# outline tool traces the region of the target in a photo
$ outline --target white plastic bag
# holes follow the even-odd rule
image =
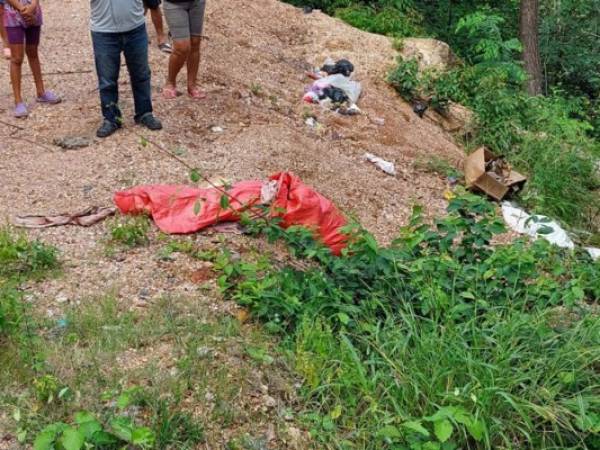
[[[354,81],[347,77],[341,74],[335,74],[316,80],[311,87],[311,91],[320,93],[327,87],[335,87],[343,90],[348,97],[351,104],[357,103],[358,100],[362,92],[362,87],[360,82]]]
[[[363,157],[366,160],[374,164],[381,170],[389,175],[396,176],[396,172],[394,163],[385,160],[373,154],[369,153],[365,153]]]
[[[573,249],[575,245],[566,232],[558,223],[545,216],[537,215],[531,215],[519,208],[507,202],[502,202],[502,211],[504,219],[511,228],[519,233],[528,235],[536,239],[541,237],[554,244],[560,247],[565,248]]]

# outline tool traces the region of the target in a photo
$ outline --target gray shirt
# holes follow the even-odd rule
[[[93,32],[116,33],[128,32],[140,26],[145,23],[143,0],[91,0],[91,14],[90,27]]]

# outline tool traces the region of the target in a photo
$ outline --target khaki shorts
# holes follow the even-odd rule
[[[186,40],[193,36],[198,37],[202,37],[206,0],[196,0],[174,3],[164,0],[163,7],[164,14],[173,40]]]

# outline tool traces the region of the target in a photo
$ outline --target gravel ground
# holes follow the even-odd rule
[[[415,161],[434,156],[459,166],[463,154],[448,135],[431,121],[419,119],[383,80],[396,55],[388,38],[359,31],[317,11],[310,14],[274,0],[226,0],[208,3],[200,80],[209,98],[196,103],[184,95],[174,100],[162,100],[158,94],[166,73],[167,56],[157,50],[152,30],[151,59],[156,114],[163,120],[165,130],[151,134],[132,124],[132,99],[125,70],[121,79],[121,103],[126,119],[125,128],[110,138],[78,150],[65,151],[53,145],[54,139],[72,135],[93,137],[101,118],[88,25],[88,3],[76,0],[46,3],[41,55],[47,86],[64,96],[64,103],[54,107],[33,106],[30,118],[20,122],[10,116],[12,101],[7,69],[0,72],[0,184],[0,222],[21,214],[47,214],[77,210],[90,205],[110,205],[114,191],[142,183],[185,183],[189,179],[186,168],[141,142],[141,134],[174,151],[206,174],[235,180],[263,178],[282,169],[293,171],[376,234],[383,243],[391,240],[399,227],[406,222],[413,202],[423,203],[429,214],[440,213],[444,207],[445,180],[414,168]],[[151,284],[156,293],[173,288],[170,276],[152,256],[153,248],[131,253],[121,262],[103,255],[106,223],[89,228],[64,227],[35,231],[31,234],[59,247],[66,264],[63,278],[45,283],[40,289],[51,310],[54,297],[81,298],[97,293],[99,289],[114,289],[123,300],[134,302],[135,293]],[[310,83],[302,72],[323,62],[325,56],[349,58],[357,66],[355,77],[363,83],[364,93],[359,105],[365,114],[349,118],[301,103],[304,87]],[[385,175],[360,158],[367,151],[395,162],[399,173],[396,178]],[[313,111],[322,127],[317,131],[304,124],[307,107]],[[25,68],[24,95],[31,100],[34,95],[32,78]],[[223,132],[213,132],[215,125],[223,128]]]

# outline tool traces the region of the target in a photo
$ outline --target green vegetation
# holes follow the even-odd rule
[[[448,216],[425,226],[419,210],[390,247],[379,247],[371,234],[351,226],[351,244],[342,257],[333,257],[327,249],[314,242],[308,230],[293,228],[283,231],[272,223],[252,227],[256,231],[287,242],[292,258],[287,266],[277,269],[264,258],[252,260],[233,258],[225,251],[215,263],[223,274],[218,281],[226,294],[248,308],[272,332],[280,334],[298,372],[304,377],[303,395],[312,408],[303,417],[321,448],[355,449],[503,449],[598,448],[600,393],[596,367],[600,357],[600,320],[593,306],[600,296],[600,264],[592,262],[586,254],[562,252],[542,241],[490,246],[493,236],[505,230],[489,202],[465,193],[449,203]]]
[[[142,308],[132,308],[130,302],[120,302],[112,293],[60,305],[59,311],[50,316],[37,303],[45,303],[43,295],[30,301],[23,296],[24,282],[29,287],[59,269],[58,253],[54,248],[4,227],[0,232],[0,408],[0,426],[9,445],[44,450],[79,450],[85,448],[121,449],[196,449],[212,436],[212,442],[219,442],[225,429],[232,445],[262,442],[266,422],[274,424],[283,436],[295,422],[293,411],[280,418],[276,409],[256,409],[257,383],[275,398],[295,392],[285,365],[268,334],[227,314],[215,314],[203,301],[200,293],[188,298],[161,297]],[[178,252],[203,261],[213,258],[217,250],[200,248],[188,239],[172,240],[162,237],[162,247],[157,256],[163,260]],[[136,219],[131,229],[142,228]]]
[[[109,232],[111,236],[111,243],[120,245],[131,248],[144,245],[148,243],[149,219],[145,216],[125,216],[116,218],[109,224]]]
[[[571,112],[577,110],[578,103],[559,97],[529,97],[519,88],[525,77],[515,58],[520,45],[516,40],[502,41],[500,30],[503,21],[501,17],[476,13],[458,22],[457,33],[466,33],[474,57],[473,64],[452,69],[443,73],[429,70],[419,73],[416,60],[399,61],[397,67],[390,73],[388,80],[405,99],[426,98],[432,107],[444,114],[450,100],[459,102],[471,108],[475,114],[475,123],[466,139],[469,146],[485,145],[496,153],[507,156],[513,165],[531,176],[521,199],[532,208],[592,233],[598,233],[600,210],[600,177],[595,166],[600,157],[600,142],[587,134],[591,127],[588,123],[571,117]]]
[[[598,49],[598,26],[600,22],[600,11],[594,2],[582,0],[540,1],[539,28],[544,97],[530,97],[522,90],[526,77],[520,60],[521,46],[519,39],[519,1],[427,0],[289,0],[291,4],[319,8],[361,29],[397,38],[401,46],[402,38],[419,36],[438,38],[448,43],[461,61],[445,74],[430,70],[419,73],[416,61],[400,61],[389,75],[389,81],[403,97],[410,101],[417,98],[427,101],[432,108],[444,113],[450,101],[461,103],[473,110],[475,123],[464,138],[468,149],[484,144],[497,154],[505,156],[514,167],[528,174],[530,180],[520,202],[529,208],[562,221],[581,233],[581,240],[596,241],[600,233],[600,175],[598,169],[600,158],[600,56]]]

